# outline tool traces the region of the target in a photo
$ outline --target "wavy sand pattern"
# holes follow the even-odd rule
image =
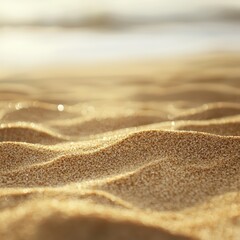
[[[35,72],[9,79],[2,75],[0,95],[0,210],[0,239],[5,240],[30,239],[65,239],[107,239],[201,239],[205,240],[216,239],[240,239],[240,69],[240,57],[223,55],[194,58],[183,63],[171,62],[163,66],[161,62],[150,68],[137,66],[127,67],[124,73],[121,68],[113,67],[103,73],[98,69],[99,78],[86,71],[77,70],[69,75],[69,70],[59,72],[49,71],[42,74]]]

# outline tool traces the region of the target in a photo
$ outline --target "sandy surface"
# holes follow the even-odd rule
[[[26,73],[1,72],[0,89],[0,220],[0,239],[5,240],[30,239],[38,240],[113,239],[202,239],[235,240],[240,239],[240,70],[240,56],[217,55],[196,57],[179,61],[146,62],[78,68],[78,67],[37,70]]]

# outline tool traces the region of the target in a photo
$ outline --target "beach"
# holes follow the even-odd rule
[[[232,53],[209,53],[169,59],[113,62],[99,64],[41,67],[16,73],[7,69],[0,71],[0,210],[0,236],[1,240],[36,239],[70,239],[100,239],[167,239],[236,240],[240,238],[240,82],[240,55]]]

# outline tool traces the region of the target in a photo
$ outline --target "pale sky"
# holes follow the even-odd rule
[[[59,20],[79,19],[93,16],[101,14],[108,14],[117,17],[138,17],[138,18],[174,15],[176,14],[180,15],[189,14],[202,14],[206,13],[208,9],[212,10],[222,8],[240,10],[240,0],[123,0],[119,1],[113,0],[41,0],[1,0],[0,7],[0,23],[29,23],[33,21],[45,21],[47,22],[52,21],[56,22]]]

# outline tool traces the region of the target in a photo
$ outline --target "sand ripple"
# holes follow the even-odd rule
[[[25,80],[7,83],[3,80],[0,92],[0,220],[0,239],[7,239],[170,239],[240,239],[240,95],[240,84],[239,58],[215,58],[209,57],[207,66],[203,64],[206,59],[193,60],[176,68],[158,70],[137,80],[132,77],[107,78],[100,83],[97,79],[87,81],[70,78],[69,82],[55,79],[50,82],[45,79],[32,81],[26,80],[34,77],[34,73],[27,75]]]

